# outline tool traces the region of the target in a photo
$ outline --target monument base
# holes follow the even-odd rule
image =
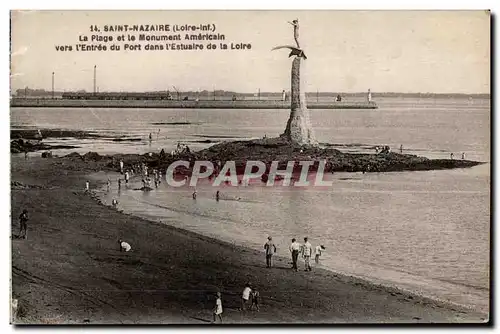
[[[281,136],[283,138],[295,144],[304,145],[318,145],[310,122],[310,115],[306,105],[305,90],[305,76],[303,72],[303,66],[301,66],[301,60],[304,59],[298,56],[293,59],[291,73],[291,110],[289,119],[285,131]]]

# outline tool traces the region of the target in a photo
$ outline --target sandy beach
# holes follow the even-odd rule
[[[371,284],[355,278],[316,268],[311,272],[300,271],[296,273],[291,270],[288,259],[276,258],[275,268],[267,269],[263,252],[245,248],[169,226],[169,222],[155,223],[119,212],[113,208],[102,205],[91,195],[84,192],[85,176],[106,168],[103,163],[62,158],[44,159],[31,157],[27,160],[12,154],[11,176],[12,222],[12,297],[19,300],[19,314],[13,323],[48,324],[181,324],[210,324],[217,290],[222,293],[224,323],[252,324],[265,323],[480,323],[488,321],[488,315],[451,305]],[[260,311],[239,312],[241,291],[248,281],[260,291],[262,304]],[[28,240],[16,239],[19,229],[18,216],[25,207],[29,211]],[[120,253],[117,241],[120,237],[132,245],[132,252]],[[91,184],[91,190],[99,185]]]

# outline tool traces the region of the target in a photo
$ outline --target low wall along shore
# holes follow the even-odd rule
[[[114,100],[50,99],[32,99],[16,98],[11,100],[10,107],[49,107],[80,108],[90,107],[95,108],[182,108],[205,109],[290,109],[290,101],[272,100],[238,100],[234,101],[222,100],[202,100],[198,101],[192,100],[185,101],[179,100]],[[306,106],[310,109],[375,109],[379,107],[373,102],[312,102],[308,101]]]

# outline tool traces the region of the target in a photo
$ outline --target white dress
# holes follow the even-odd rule
[[[222,304],[222,303],[220,298],[217,298],[216,303],[216,307],[215,314],[218,315],[223,313]]]

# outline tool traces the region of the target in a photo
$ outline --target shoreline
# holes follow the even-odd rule
[[[323,265],[320,267],[314,264],[314,270],[324,270],[330,272],[339,277],[341,277],[345,280],[353,280],[349,283],[367,285],[382,290],[400,295],[406,295],[412,298],[419,298],[427,303],[434,302],[443,306],[443,307],[465,309],[474,312],[486,312],[481,306],[472,304],[464,304],[441,298],[437,296],[423,293],[418,293],[415,289],[399,286],[397,282],[392,282],[374,277],[365,277],[333,268]],[[234,243],[230,241],[208,235],[202,232],[174,226],[165,221],[173,221],[180,222],[175,218],[157,217],[159,221],[153,220],[153,218],[130,212],[120,207],[118,211],[124,214],[139,218],[154,224],[164,224],[180,232],[190,234],[197,237],[207,238],[212,241],[219,243],[223,246],[236,247],[240,247],[248,251],[262,253],[259,249],[246,245]],[[86,176],[96,184],[96,188],[102,187],[92,192],[92,197],[100,205],[113,209],[111,204],[105,202],[104,198],[106,192],[105,187],[106,181],[95,173]],[[278,255],[274,255],[274,257],[285,263],[291,264],[291,258]],[[107,177],[111,172],[115,177],[121,174],[114,171],[107,172],[102,171]],[[300,257],[298,263],[300,268],[304,266],[304,261]],[[141,191],[138,189],[129,189],[133,191]],[[191,193],[191,189],[186,192]]]
[[[323,322],[331,323],[438,322],[485,322],[488,316],[479,312],[361,282],[357,279],[337,274],[317,267],[311,274],[291,272],[285,259],[276,259],[276,268],[266,270],[262,252],[235,245],[185,230],[118,212],[83,194],[82,180],[90,173],[104,169],[101,162],[88,162],[84,165],[66,158],[43,159],[35,158],[28,161],[12,159],[12,181],[44,188],[13,188],[12,195],[13,228],[15,233],[17,225],[16,216],[23,204],[32,206],[33,222],[29,226],[31,238],[27,241],[12,239],[13,272],[12,287],[14,297],[20,297],[21,305],[27,305],[28,313],[42,322],[62,313],[65,318],[61,323],[165,323],[204,323],[211,318],[211,296],[217,288],[222,290],[226,307],[225,318],[230,323],[300,323]],[[248,279],[258,287],[263,300],[263,312],[236,312],[240,291]],[[62,312],[60,291],[51,287],[49,282],[71,288],[72,295],[89,299],[83,303],[74,301],[66,295]],[[130,240],[134,251],[123,255],[114,249],[117,232]],[[165,286],[165,280],[169,281],[169,291],[186,291],[181,298],[157,287]],[[162,246],[165,241],[169,246],[182,245],[191,249],[188,253]],[[88,290],[89,286],[123,287],[117,290]],[[39,287],[23,297],[23,290],[35,283]],[[29,255],[41,254],[36,264],[30,260]],[[66,175],[62,178],[53,171],[62,169]],[[32,279],[24,278],[23,272],[30,272]],[[127,294],[133,305],[122,299]],[[89,234],[91,239],[82,238],[82,233]],[[142,293],[133,292],[135,285]],[[49,298],[51,306],[43,305]],[[154,299],[154,306],[147,304]],[[96,293],[101,301],[94,299]],[[190,286],[196,289],[184,290]]]

